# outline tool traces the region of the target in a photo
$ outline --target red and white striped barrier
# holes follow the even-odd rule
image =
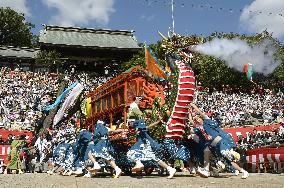
[[[11,145],[0,145],[0,159],[1,167],[3,164],[7,165],[8,161],[7,162],[7,157],[11,150]]]
[[[266,125],[261,126],[249,127],[233,128],[224,128],[223,130],[228,133],[232,136],[234,141],[237,142],[238,140],[238,136],[241,135],[242,135],[243,138],[246,138],[249,133],[252,133],[256,128],[256,131],[271,131],[280,127],[282,125],[278,124],[273,124],[275,125],[270,125],[264,126]]]
[[[253,171],[251,172],[256,172],[259,165],[260,164],[268,164],[271,166],[277,166],[278,170],[280,170],[284,169],[284,147],[280,147],[278,148],[263,148],[251,149],[246,152],[246,159],[248,166],[249,170]]]

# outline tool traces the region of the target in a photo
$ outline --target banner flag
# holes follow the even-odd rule
[[[253,64],[249,63],[248,64],[244,64],[243,68],[243,72],[246,73],[248,79],[251,80],[252,80],[253,70]]]
[[[164,80],[167,76],[164,72],[160,67],[158,63],[158,61],[156,57],[154,55],[149,48],[145,47],[145,58],[147,67],[145,68],[150,72],[151,72],[153,76],[155,76],[159,78],[164,78]]]
[[[45,108],[45,111],[49,111],[53,109],[61,103],[61,102],[65,97],[69,91],[75,87],[78,83],[79,82],[75,82],[72,84],[67,88],[63,91],[61,95],[57,97],[56,101],[52,104],[50,105]]]
[[[63,117],[65,113],[66,112],[67,112],[69,108],[73,105],[76,99],[80,94],[83,90],[84,89],[82,85],[79,82],[70,92],[68,96],[60,108],[57,112],[53,120],[53,126],[57,124]]]

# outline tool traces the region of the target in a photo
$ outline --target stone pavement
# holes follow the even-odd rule
[[[223,174],[223,176],[216,178],[211,177],[209,178],[194,177],[190,175],[178,173],[173,179],[169,180],[164,177],[161,177],[157,175],[145,176],[135,176],[131,177],[127,176],[123,176],[118,179],[114,179],[108,176],[102,176],[93,178],[73,177],[75,176],[67,177],[58,175],[38,174],[26,174],[16,175],[12,174],[6,175],[0,174],[0,188],[4,187],[11,188],[81,188],[86,188],[90,187],[95,188],[103,188],[107,187],[114,188],[127,188],[125,187],[134,188],[145,188],[149,187],[160,188],[158,187],[164,188],[169,187],[173,188],[178,187],[202,187],[217,188],[221,187],[236,188],[253,188],[257,187],[272,188],[284,188],[284,174],[252,174],[247,180],[242,180],[241,176],[235,177],[228,174]]]

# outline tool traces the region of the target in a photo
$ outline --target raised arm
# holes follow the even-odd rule
[[[146,128],[150,129],[153,128],[158,125],[161,121],[161,119],[157,119],[159,120],[151,124]]]
[[[116,130],[109,130],[109,135],[111,135],[123,132],[123,130],[122,129],[118,129]]]
[[[200,110],[194,103],[189,104],[192,106],[194,110],[204,118],[206,118],[207,117],[205,113]]]
[[[194,127],[194,122],[192,116],[192,110],[193,109],[189,108],[189,115],[188,116],[190,124],[192,124]]]

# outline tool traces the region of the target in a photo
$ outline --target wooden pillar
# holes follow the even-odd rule
[[[33,59],[30,63],[30,69],[33,73],[35,70],[35,61]]]
[[[13,59],[10,64],[10,69],[13,70],[14,68],[14,64]]]
[[[110,109],[111,107],[110,120],[110,126],[114,125],[113,124],[114,109],[114,104],[113,93],[111,93],[111,103],[110,107],[111,105]]]
[[[121,104],[121,102],[119,90],[118,88],[116,93],[115,93],[117,96],[117,106],[120,106]]]
[[[110,123],[109,128],[111,128],[113,123],[112,124],[113,120],[113,112],[111,112],[110,115]]]
[[[136,85],[136,91],[135,95],[138,96],[139,96],[139,79],[137,78],[135,79]]]
[[[102,112],[103,100],[104,99],[100,99],[100,114]]]
[[[124,124],[123,129],[124,129],[128,128],[126,127],[127,119],[127,88],[128,90],[127,84],[127,80],[124,84]]]

